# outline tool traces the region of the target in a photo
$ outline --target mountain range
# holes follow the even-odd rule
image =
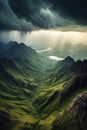
[[[4,44],[0,43],[0,129],[3,130],[71,130],[86,130],[87,126],[87,61],[86,59],[82,61],[80,60],[75,61],[72,57],[68,56],[63,60],[55,62],[51,62],[49,58],[48,60],[46,56],[43,52],[43,54],[38,53],[33,49],[32,48],[27,46],[23,43],[20,43],[11,41],[7,44]]]

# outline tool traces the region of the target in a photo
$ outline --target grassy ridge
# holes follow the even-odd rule
[[[58,62],[54,67],[54,63],[50,62],[48,64],[48,59],[47,59],[43,56],[39,56],[34,50],[26,46],[22,43],[21,45],[11,43],[7,50],[6,48],[4,55],[3,53],[1,54],[0,63],[0,129],[3,130],[50,130],[53,128],[52,127],[56,130],[53,126],[53,121],[55,125],[57,115],[60,115],[65,117],[61,119],[66,121],[66,117],[64,114],[64,110],[68,108],[70,104],[71,104],[78,94],[80,94],[85,91],[87,91],[87,61],[79,61],[75,62],[71,57],[67,57],[65,60]],[[77,128],[74,130],[78,130]],[[62,126],[61,129],[63,129]]]

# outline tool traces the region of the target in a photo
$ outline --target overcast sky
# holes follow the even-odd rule
[[[61,29],[66,28],[70,30],[70,28],[76,29],[76,25],[77,27],[79,26],[86,27],[87,21],[87,4],[86,0],[0,0],[0,29],[3,30],[13,30],[28,31],[40,29],[51,29],[49,28]]]
[[[47,47],[52,47],[56,45],[58,45],[58,43],[65,44],[65,43],[78,44],[87,44],[87,4],[86,0],[0,0],[0,41],[8,42],[8,41],[12,40],[16,41],[23,42],[37,49],[44,49]]]
[[[35,49],[40,50],[40,49],[43,50],[41,49],[52,48],[50,49],[54,48],[59,45],[64,46],[64,44],[75,44],[73,45],[78,44],[87,45],[87,32],[82,32],[68,31],[66,32],[62,31],[42,30],[37,30],[39,31],[35,31],[23,33],[19,31],[4,31],[0,33],[0,41],[4,41],[2,42],[7,43],[10,41],[18,41],[19,43],[21,42],[25,43],[29,46],[30,46]]]

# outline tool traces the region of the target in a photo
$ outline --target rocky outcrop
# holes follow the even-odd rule
[[[81,95],[80,93],[73,102],[62,114],[58,115],[58,116],[54,122],[53,126],[53,130],[70,130],[72,127],[72,130],[86,130],[87,126],[87,90],[85,93],[84,91]]]

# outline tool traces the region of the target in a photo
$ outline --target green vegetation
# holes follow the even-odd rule
[[[87,91],[87,61],[79,61],[75,62],[71,57],[67,57],[65,60],[57,62],[58,63],[52,62],[43,56],[45,55],[38,55],[33,49],[26,46],[22,43],[23,44],[14,43],[10,44],[9,49],[4,51],[5,52],[1,54],[0,63],[0,129],[3,130],[49,130],[53,129],[56,130],[55,125],[56,123],[59,130],[65,130],[63,129],[69,130],[71,125],[72,129],[73,130],[78,130],[78,129],[75,123],[74,128],[71,123],[68,128],[67,123],[69,120],[67,115],[66,117],[65,113],[65,110],[69,109],[71,104],[77,96],[78,94],[82,94],[83,92]],[[67,124],[65,125],[60,125],[63,123]],[[57,116],[58,114],[59,118],[57,120]],[[61,123],[59,124],[58,125],[58,121]],[[72,116],[70,115],[69,115],[70,118]],[[71,120],[75,120],[74,118]],[[77,116],[76,119],[77,121]]]

